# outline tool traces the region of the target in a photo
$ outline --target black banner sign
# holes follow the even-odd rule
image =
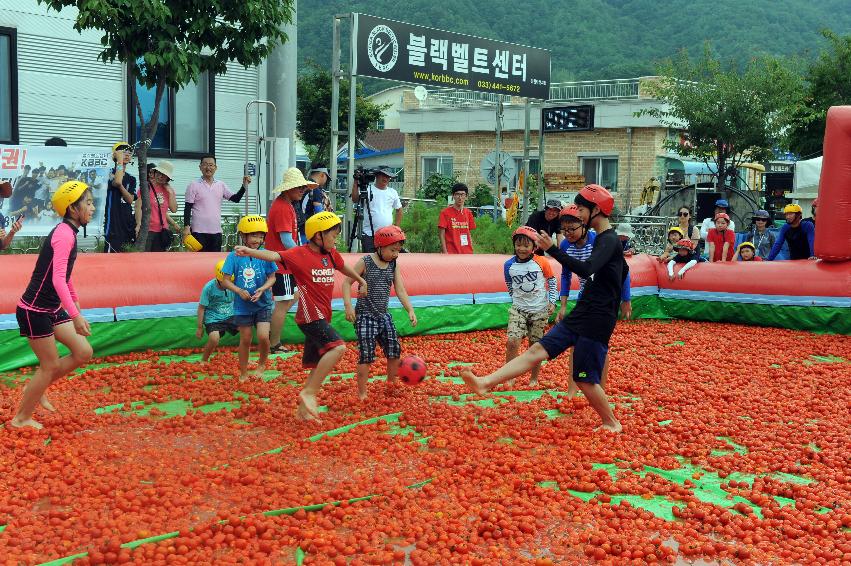
[[[403,82],[509,95],[545,100],[549,98],[550,70],[550,55],[547,50],[487,39],[384,19],[362,14],[354,14],[356,45],[354,74]]]

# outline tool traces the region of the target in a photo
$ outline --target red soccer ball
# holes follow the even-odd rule
[[[418,385],[426,378],[426,363],[421,357],[413,355],[408,355],[401,360],[398,372],[401,382],[407,385]]]

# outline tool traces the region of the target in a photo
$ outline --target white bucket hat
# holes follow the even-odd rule
[[[296,167],[291,167],[286,170],[283,176],[283,180],[273,189],[272,193],[281,193],[295,188],[304,187],[313,188],[319,185],[315,182],[304,178],[302,172]]]
[[[617,227],[617,232],[618,236],[625,236],[629,238],[634,238],[634,233],[632,227],[629,223],[620,223]]]
[[[156,171],[166,176],[170,180],[174,180],[174,165],[170,161],[164,160],[158,163],[154,168],[153,166],[153,171]]]

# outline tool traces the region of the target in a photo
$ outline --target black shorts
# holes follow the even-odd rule
[[[401,357],[401,347],[397,332],[390,313],[379,319],[363,315],[357,317],[355,323],[355,329],[358,340],[359,352],[358,364],[370,364],[374,362],[376,357],[375,352],[377,343],[381,347],[388,359],[397,359]]]
[[[285,301],[294,299],[297,288],[293,275],[289,274],[275,273],[275,282],[272,287],[272,294],[275,302]]]
[[[239,333],[238,327],[234,323],[233,319],[231,318],[223,321],[210,323],[205,323],[205,330],[208,335],[214,332],[218,332],[222,335],[229,333],[235,335]]]
[[[202,246],[200,252],[221,252],[222,246],[222,233],[211,234],[191,232],[192,236],[194,236]]]
[[[361,253],[371,253],[376,251],[374,243],[374,236],[362,234],[360,237],[361,247]]]
[[[549,359],[555,358],[570,347],[574,347],[572,372],[574,381],[600,385],[603,369],[608,351],[608,345],[579,335],[567,328],[563,321],[552,327],[548,333],[538,342],[547,352]]]
[[[53,313],[33,311],[17,307],[16,310],[16,316],[20,330],[20,335],[32,339],[48,337],[54,335],[54,327],[72,321],[66,311],[61,308]]]
[[[299,324],[298,326],[305,336],[305,341],[302,365],[307,368],[314,368],[325,353],[334,348],[344,344],[344,342],[339,334],[326,320],[322,319],[306,324]]]

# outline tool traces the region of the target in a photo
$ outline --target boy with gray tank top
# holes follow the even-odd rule
[[[395,287],[396,295],[408,314],[411,325],[416,327],[417,320],[396,262],[405,240],[405,234],[399,227],[392,225],[378,229],[374,236],[375,252],[362,257],[353,268],[355,273],[363,277],[367,283],[367,297],[358,299],[354,310],[351,303],[351,287],[354,279],[347,277],[342,288],[347,320],[354,323],[360,353],[357,368],[358,395],[362,401],[367,398],[367,383],[370,368],[375,359],[376,344],[380,344],[387,359],[387,384],[395,384],[401,356],[401,347],[393,320],[388,310],[391,287]]]

